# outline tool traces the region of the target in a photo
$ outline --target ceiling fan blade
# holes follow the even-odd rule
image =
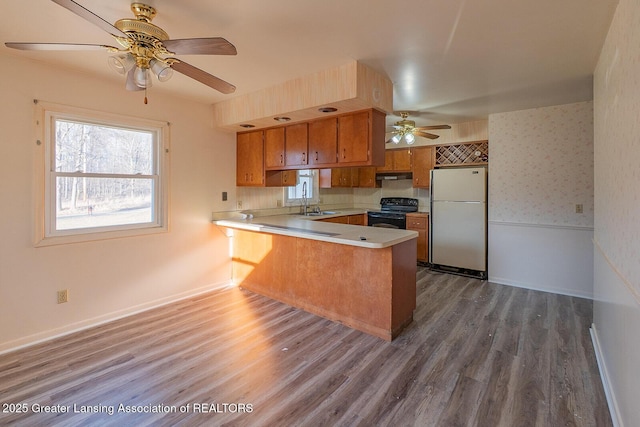
[[[182,61],[171,64],[171,68],[181,73],[225,94],[229,94],[234,92],[236,88],[235,86],[204,71]]]
[[[54,2],[99,27],[105,31],[115,36],[128,37],[128,35],[115,27],[111,24],[87,9],[72,0],[51,0]]]
[[[111,50],[117,51],[118,49],[114,47],[105,45],[85,44],[55,43],[34,43],[12,42],[6,42],[5,45],[10,48],[22,50],[34,50],[38,51],[61,50]]]
[[[235,46],[222,37],[214,37],[212,38],[194,38],[186,39],[166,40],[162,42],[167,49],[178,55],[187,54],[221,55],[236,55],[237,53]]]
[[[417,130],[414,130],[413,133],[416,136],[418,136],[431,139],[436,139],[440,137],[441,136],[430,133],[425,132]]]
[[[430,130],[447,129],[451,129],[451,126],[449,125],[434,125],[432,126],[423,126],[415,127],[416,130]]]

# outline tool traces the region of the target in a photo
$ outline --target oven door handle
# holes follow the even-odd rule
[[[369,212],[367,213],[370,218],[393,219],[403,220],[406,218],[406,214],[389,213],[373,212]]]

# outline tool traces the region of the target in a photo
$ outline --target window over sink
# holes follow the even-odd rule
[[[284,197],[285,205],[288,206],[303,205],[305,196],[309,205],[319,203],[319,177],[318,170],[314,169],[297,170],[297,182],[295,186],[288,187],[284,188]]]

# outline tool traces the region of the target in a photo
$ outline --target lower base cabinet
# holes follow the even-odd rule
[[[428,262],[428,214],[424,213],[408,213],[406,216],[406,229],[418,232],[417,247],[417,261]]]
[[[416,306],[416,264],[413,260],[416,248],[416,240],[412,239],[385,248],[369,248],[274,234],[233,229],[232,275],[234,283],[248,290],[285,303],[388,341],[396,337],[413,319],[413,312]]]
[[[347,215],[328,218],[323,219],[319,221],[325,222],[338,223],[356,225],[360,225],[365,226],[365,218],[366,214],[355,214],[353,215]]]

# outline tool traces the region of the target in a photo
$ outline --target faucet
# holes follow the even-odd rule
[[[303,211],[303,215],[307,215],[308,213],[308,207],[307,188],[307,181],[304,181],[302,185],[302,191]]]

